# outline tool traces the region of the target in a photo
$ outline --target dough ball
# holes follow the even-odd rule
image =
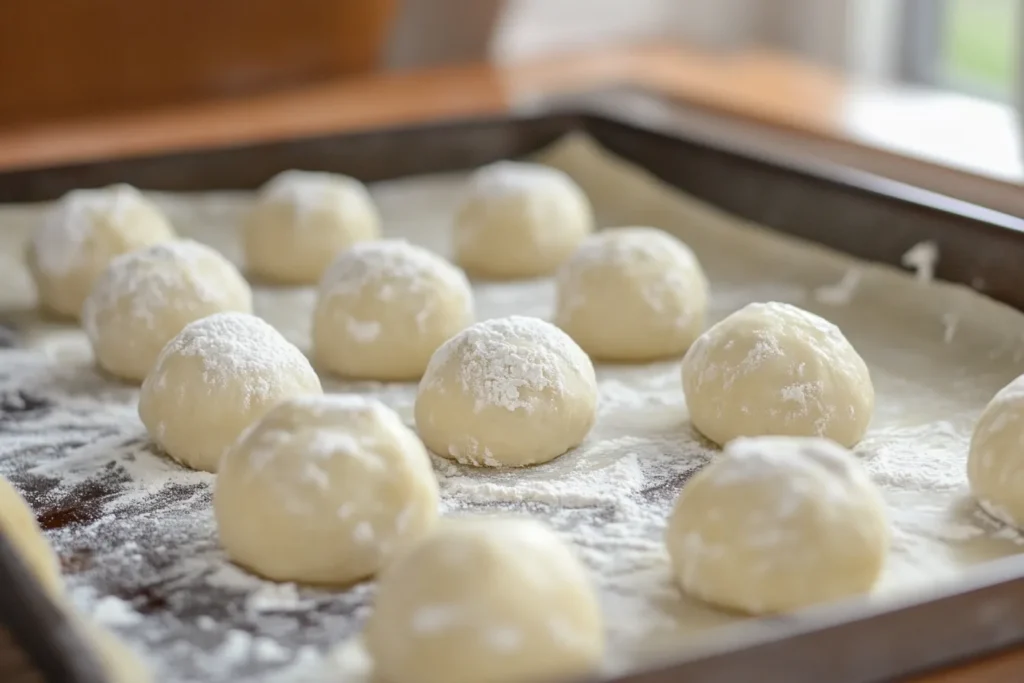
[[[88,621],[78,614],[72,614],[71,619],[86,644],[92,647],[98,663],[107,677],[109,683],[148,683],[154,679],[138,654],[118,637],[108,630]]]
[[[321,282],[313,326],[314,354],[318,362],[332,371],[348,377],[381,380],[413,380],[421,377],[432,354],[443,343],[472,322],[473,312],[472,294],[468,281],[462,272],[434,253],[401,240],[385,240],[357,245],[339,255]]]
[[[1014,380],[997,393],[982,413],[973,432],[967,464],[967,476],[973,495],[990,515],[1014,527],[1024,527],[1024,409],[1024,375]]]
[[[385,569],[379,582],[372,612],[364,637],[375,666],[375,678],[393,683],[524,683],[532,681],[574,680],[595,672],[602,660],[604,644],[600,609],[585,569],[556,535],[541,524],[529,519],[444,520],[437,530]]]
[[[884,503],[866,471],[849,451],[826,439],[799,437],[740,438],[729,443],[723,452],[684,485],[669,519],[666,540],[676,579],[684,591],[719,607],[755,614],[785,612],[870,591],[881,574],[888,548],[889,536]]]
[[[366,186],[354,178],[330,173],[290,170],[279,174],[265,184],[243,227],[243,241],[247,266],[252,273],[274,281],[293,284],[316,284],[330,264],[337,253],[358,242],[378,238],[380,231],[380,217]]]
[[[344,584],[373,575],[398,551],[431,529],[438,515],[438,488],[428,454],[417,437],[392,410],[377,401],[359,395],[305,396],[280,403],[244,434],[224,457],[216,480],[214,504],[220,540],[232,560],[272,580],[311,583]]]
[[[484,277],[505,278],[523,278],[551,274],[593,229],[593,213],[587,197],[569,176],[559,170],[544,165],[503,161],[481,168],[472,176],[466,196],[457,212],[454,227],[454,243],[457,263],[470,272]]]
[[[30,271],[37,287],[40,305],[61,316],[78,317],[83,303],[94,282],[114,257],[149,245],[174,239],[175,233],[161,210],[131,186],[121,184],[104,188],[71,191],[59,200],[33,235],[29,244],[27,258]]]
[[[243,430],[283,400],[298,396],[323,393],[318,377],[303,354],[271,326],[255,316],[234,312],[215,314],[190,323],[165,346],[142,385],[139,401],[139,415],[153,440],[174,459],[193,469],[215,472],[222,456]]]
[[[692,251],[678,239],[661,230],[645,227],[627,227],[603,231],[586,239],[557,273],[556,324],[565,331],[593,358],[617,361],[637,361],[652,360],[684,353],[703,330],[708,285],[700,265]]]
[[[182,240],[158,244],[116,257],[98,278],[82,309],[82,323],[92,346],[98,364],[113,375],[126,379],[140,381],[145,378],[163,347],[188,323],[214,313],[225,311],[252,312],[252,296],[249,286],[232,264],[214,249],[190,240]]]
[[[64,587],[59,560],[38,524],[34,513],[15,488],[4,478],[0,476],[0,531],[24,563],[26,568],[36,577],[44,591],[52,598],[57,598],[63,595]]]
[[[435,453],[465,464],[493,466],[522,466],[550,461],[582,442],[596,419],[597,390],[594,369],[588,357],[565,333],[549,323],[536,318],[513,316],[473,324],[441,346],[431,359],[418,389],[415,405],[416,428],[427,447]]]
[[[723,445],[735,437],[771,435],[827,437],[850,448],[865,434],[874,409],[874,390],[867,366],[836,325],[792,305],[774,302],[749,304],[712,327],[695,341],[681,363],[683,386],[693,425],[710,440]]]

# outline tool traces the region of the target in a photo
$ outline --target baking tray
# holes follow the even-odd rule
[[[817,242],[866,260],[899,266],[902,255],[916,243],[933,242],[942,256],[935,273],[940,279],[972,286],[994,298],[1024,311],[1024,224],[1023,220],[884,179],[800,156],[800,149],[770,151],[703,132],[686,109],[633,90],[609,90],[558,101],[544,101],[504,116],[74,164],[0,172],[0,203],[51,200],[72,189],[127,182],[148,190],[187,191],[255,188],[275,173],[294,167],[350,174],[368,182],[420,174],[468,169],[501,159],[525,156],[574,131],[585,131],[611,152],[643,167],[667,183],[728,212],[776,230]],[[879,608],[857,600],[805,611],[799,617],[750,622],[666,656],[649,669],[616,679],[621,683],[722,683],[756,678],[765,683],[869,683],[894,680],[1024,643],[1024,558],[1011,557],[968,571],[956,584]],[[0,623],[47,682],[97,683],[94,667],[65,619],[30,579],[0,534]],[[1,334],[0,346],[13,344],[14,334]],[[0,429],[9,406],[0,403]]]

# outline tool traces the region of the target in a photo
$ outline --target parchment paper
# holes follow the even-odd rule
[[[71,598],[79,608],[120,633],[166,681],[359,680],[366,671],[357,636],[372,600],[372,582],[337,592],[268,583],[234,568],[218,548],[210,508],[211,475],[183,470],[154,450],[134,412],[138,389],[110,380],[94,370],[84,333],[72,326],[43,321],[34,311],[34,292],[22,262],[23,245],[45,206],[0,206],[0,319],[19,348],[0,352],[0,467],[33,503],[63,561]],[[675,233],[695,250],[712,282],[711,323],[751,301],[792,302],[837,323],[868,362],[877,393],[876,413],[869,433],[856,450],[886,495],[893,528],[893,546],[885,575],[871,601],[953,580],[967,566],[1018,551],[1019,537],[981,514],[966,493],[965,458],[973,422],[996,391],[1024,370],[1024,315],[963,287],[924,281],[892,268],[874,266],[733,218],[660,183],[646,173],[604,153],[589,138],[571,136],[540,155],[542,160],[569,172],[592,198],[600,225],[652,225]],[[608,673],[630,670],[663,650],[679,651],[738,619],[682,597],[672,583],[661,537],[666,514],[686,477],[714,453],[689,427],[676,360],[636,366],[597,366],[601,393],[598,424],[583,446],[550,464],[524,470],[478,470],[435,459],[446,513],[518,512],[545,519],[573,544],[592,572],[605,613],[609,638]],[[448,225],[465,176],[456,174],[382,182],[371,189],[385,219],[385,232],[449,254]],[[187,196],[151,195],[168,213],[181,234],[212,244],[238,263],[240,254],[235,225],[250,196],[244,193],[212,193]],[[479,319],[515,313],[551,317],[553,284],[543,279],[517,283],[473,283]],[[314,299],[313,289],[256,287],[256,310],[305,351]],[[326,390],[373,393],[395,408],[411,426],[415,384],[345,383],[322,374]]]

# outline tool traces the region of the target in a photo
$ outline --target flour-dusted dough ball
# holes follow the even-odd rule
[[[98,364],[113,375],[126,379],[140,381],[148,374],[163,347],[190,322],[221,311],[252,312],[252,295],[249,286],[232,264],[214,249],[190,240],[180,240],[153,245],[115,258],[98,278],[82,309],[82,324],[90,341]]]
[[[42,587],[50,597],[57,598],[63,594],[63,583],[59,560],[39,526],[34,514],[26,502],[12,485],[4,478],[0,476],[0,531],[31,573],[36,577]]]
[[[537,164],[504,161],[483,167],[472,176],[466,196],[457,212],[454,225],[454,244],[457,263],[471,273],[485,277],[506,278],[533,277],[552,273],[593,229],[593,213],[587,197],[569,176],[560,170]]]
[[[243,430],[280,402],[298,396],[323,393],[319,379],[304,355],[271,326],[254,315],[224,311],[190,323],[165,346],[142,385],[139,401],[139,415],[153,440],[174,459],[193,469],[215,472],[222,456]]]
[[[416,427],[425,444],[435,453],[465,464],[493,466],[522,466],[550,461],[582,442],[596,419],[597,388],[594,369],[587,355],[565,333],[549,323],[536,318],[514,316],[475,323],[442,345],[431,359],[418,390],[415,406]]]
[[[277,175],[264,185],[254,206],[243,224],[243,242],[247,266],[252,273],[277,282],[296,284],[316,284],[337,253],[358,242],[377,238],[380,233],[380,218],[376,207],[366,187],[354,178],[332,173],[289,170]]]
[[[96,279],[114,257],[145,246],[174,239],[175,233],[161,210],[133,187],[121,184],[98,189],[76,190],[64,195],[51,210],[29,241],[27,256],[29,268],[36,285],[41,306],[61,316],[78,317],[83,303]]]
[[[669,519],[666,540],[677,581],[685,592],[715,605],[754,614],[785,612],[870,591],[881,573],[888,549],[889,533],[882,497],[854,455],[830,440],[812,437],[759,437],[733,440],[713,461],[684,485]]]
[[[521,683],[578,679],[594,672],[601,663],[604,645],[601,612],[586,572],[570,549],[546,526],[528,519],[444,519],[438,530],[383,570],[364,638],[375,665],[375,677],[390,683]]]
[[[623,227],[604,231],[586,239],[557,273],[556,324],[570,335],[591,357],[615,361],[645,361],[684,353],[703,330],[708,294],[708,284],[697,258],[686,245],[664,231],[646,227]]]
[[[313,326],[314,356],[323,367],[347,377],[381,380],[413,380],[421,377],[431,356],[440,345],[471,323],[473,316],[473,297],[468,281],[462,272],[434,253],[401,240],[383,240],[356,245],[340,254],[325,275],[320,285]]]
[[[429,456],[416,435],[403,424],[395,412],[378,401],[358,395],[296,397],[277,406],[241,436],[222,461],[215,484],[214,503],[220,541],[234,561],[272,580],[322,584],[343,584],[374,575],[396,553],[431,529],[438,515],[438,489]]]
[[[694,342],[682,362],[683,387],[693,425],[710,440],[723,445],[735,437],[771,435],[827,437],[849,448],[858,442],[866,431],[874,409],[874,391],[867,365],[836,326],[817,316],[792,305],[774,302],[750,304],[713,326]]]
[[[1024,436],[1024,375],[1011,382],[996,394],[982,413],[974,428],[967,464],[967,475],[972,493],[986,511],[999,520],[1016,527],[1024,527]]]

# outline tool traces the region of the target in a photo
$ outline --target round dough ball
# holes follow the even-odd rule
[[[367,188],[355,178],[331,173],[290,170],[278,174],[264,185],[254,206],[243,225],[243,244],[247,266],[252,273],[274,281],[292,284],[316,284],[337,254],[358,242],[377,238],[380,233],[380,217]]]
[[[255,316],[234,312],[225,312],[212,315],[189,324],[165,346],[142,386],[139,399],[139,415],[151,437],[172,458],[193,469],[215,472],[222,456],[244,430],[278,403],[292,397],[322,393],[319,379],[304,355],[271,326]]]
[[[972,494],[989,514],[1003,522],[1016,527],[1024,527],[1024,451],[1021,447],[1024,442],[1024,375],[1011,382],[996,394],[982,413],[974,429],[967,464],[967,475]]]
[[[429,456],[415,434],[403,424],[394,411],[375,400],[358,395],[296,397],[277,406],[246,432],[224,457],[216,479],[214,504],[220,540],[232,560],[270,579],[306,583],[346,584],[375,574],[395,553],[433,528],[439,504],[438,490]]]
[[[593,213],[587,197],[569,176],[560,170],[537,164],[503,161],[481,168],[472,176],[467,195],[457,212],[454,225],[454,239],[456,262],[471,273],[486,277],[503,278],[523,278],[551,274],[593,229]]]
[[[624,227],[605,231],[587,238],[557,273],[556,324],[565,331],[593,358],[617,361],[646,361],[684,353],[703,330],[708,294],[707,280],[693,252],[678,239],[661,230],[645,227]]]
[[[432,355],[440,345],[471,323],[473,316],[473,299],[468,281],[462,272],[434,253],[401,240],[385,240],[357,245],[339,255],[321,281],[313,325],[314,354],[318,362],[332,371],[348,377],[381,380],[413,380],[421,377]]]
[[[683,388],[693,425],[706,437],[722,446],[735,437],[771,435],[827,437],[849,448],[858,442],[866,432],[874,407],[874,390],[867,366],[836,325],[787,303],[752,303],[716,324],[696,340],[682,361]]]
[[[63,595],[64,587],[59,560],[38,524],[34,513],[15,488],[4,478],[0,476],[0,531],[24,563],[26,568],[34,575],[45,592],[52,598],[57,598]]]
[[[594,369],[588,357],[565,333],[549,323],[536,318],[514,316],[475,323],[442,345],[431,359],[418,389],[415,405],[415,419],[418,432],[430,451],[465,464],[493,466],[522,466],[550,461],[582,442],[596,419],[597,388]]]
[[[115,258],[97,280],[82,309],[82,324],[90,341],[98,364],[113,375],[129,380],[142,381],[153,366],[162,348],[190,322],[221,311],[252,312],[252,295],[249,286],[232,264],[214,249],[190,240],[182,240],[153,245]]]
[[[103,188],[72,191],[62,197],[33,235],[28,247],[27,261],[37,288],[40,304],[52,312],[63,316],[78,317],[83,303],[95,281],[114,257],[150,245],[174,239],[175,233],[161,210],[132,186],[121,184]]]
[[[729,443],[723,452],[684,485],[668,521],[666,540],[676,579],[684,591],[711,604],[753,614],[785,612],[870,591],[881,574],[888,548],[889,532],[882,498],[865,470],[850,452],[827,439],[799,437],[740,438]]]
[[[448,519],[433,533],[383,571],[364,638],[375,667],[375,678],[393,683],[518,683],[582,678],[596,671],[602,660],[604,644],[601,612],[586,572],[572,552],[546,527],[530,519]]]

